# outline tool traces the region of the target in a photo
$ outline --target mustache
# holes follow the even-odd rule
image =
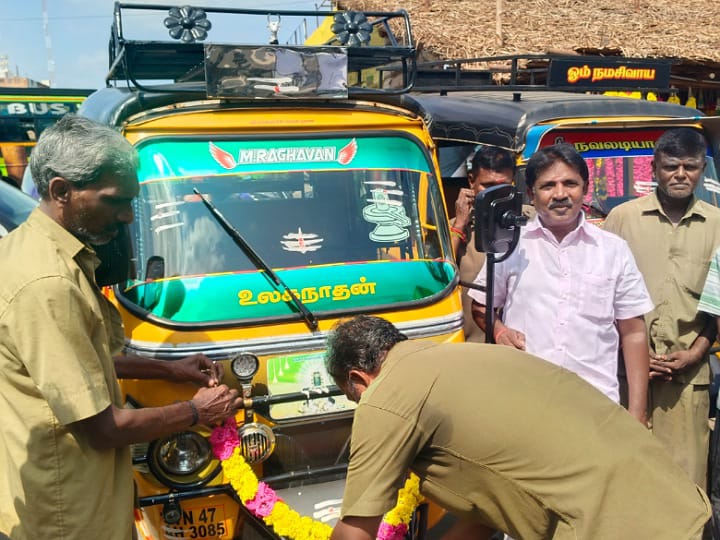
[[[548,207],[550,210],[558,208],[570,208],[572,207],[572,203],[567,199],[563,199],[565,200],[557,201],[553,201]]]

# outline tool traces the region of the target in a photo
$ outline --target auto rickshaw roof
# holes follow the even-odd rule
[[[148,111],[164,111],[164,108],[182,104],[184,110],[221,110],[231,108],[289,108],[309,110],[320,108],[351,109],[363,107],[374,111],[382,104],[388,105],[396,114],[419,116],[423,109],[408,95],[399,96],[378,94],[366,95],[359,95],[354,99],[337,100],[299,99],[290,100],[284,99],[241,100],[229,99],[208,99],[204,83],[191,83],[175,83],[155,86],[145,89],[122,87],[113,87],[103,88],[90,95],[81,106],[79,114],[93,119],[104,124],[118,126],[133,116]]]
[[[574,124],[596,125],[599,120],[627,121],[631,118],[698,118],[703,115],[695,109],[671,103],[601,95],[554,91],[550,90],[526,92],[503,90],[490,91],[458,91],[446,95],[430,94],[414,94],[400,97],[404,104],[425,118],[433,138],[441,144],[480,143],[495,145],[517,151],[522,151],[527,130],[535,124],[570,119],[578,120]]]

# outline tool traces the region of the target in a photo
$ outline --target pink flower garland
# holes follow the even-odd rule
[[[232,455],[234,448],[239,447],[240,443],[235,419],[231,417],[226,420],[224,425],[214,428],[209,440],[212,446],[213,452],[217,458],[223,461],[227,459]]]
[[[260,518],[268,525],[274,528],[275,532],[292,540],[328,540],[333,529],[327,525],[299,515],[287,506],[267,484],[260,482],[239,453],[240,443],[235,418],[231,417],[227,419],[224,425],[215,427],[209,439],[215,455],[221,461],[225,475],[238,493],[243,492],[249,496],[244,500],[241,495],[241,501],[252,514]],[[419,493],[419,480],[413,474],[399,493],[397,506],[387,513],[378,529],[377,540],[402,540],[408,531],[410,520],[415,509],[422,499]]]
[[[254,499],[247,501],[245,505],[247,509],[251,511],[255,516],[264,518],[270,515],[275,504],[279,499],[276,493],[268,485],[263,482],[259,482],[257,494]]]
[[[378,530],[377,536],[377,540],[402,540],[405,536],[408,530],[408,525],[401,523],[397,525],[391,525],[384,521],[382,521]]]

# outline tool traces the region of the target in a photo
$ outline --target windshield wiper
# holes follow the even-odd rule
[[[290,298],[292,303],[298,310],[301,314],[311,330],[314,331],[318,329],[318,320],[314,315],[302,302],[288,286],[270,267],[262,258],[248,243],[239,232],[222,214],[197,188],[193,188],[194,193],[197,194],[215,219],[257,268],[263,270],[267,276],[269,276],[276,286],[286,292]]]

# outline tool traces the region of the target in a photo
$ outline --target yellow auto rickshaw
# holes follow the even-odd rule
[[[269,11],[128,4],[115,4],[108,87],[91,94],[79,113],[115,127],[138,149],[140,193],[134,203],[135,220],[128,232],[135,274],[106,289],[122,313],[128,351],[170,362],[198,351],[225,365],[224,383],[241,390],[246,406],[236,419],[242,454],[256,476],[301,514],[332,525],[339,515],[354,405],[334,386],[324,367],[325,337],[339,319],[368,312],[388,318],[412,339],[463,340],[457,269],[452,255],[447,215],[439,180],[435,146],[424,119],[402,103],[412,82],[415,48],[405,12],[340,13],[335,38],[323,46],[201,44],[196,42],[219,19],[255,17],[260,25],[279,16]],[[244,507],[210,448],[208,427],[199,427],[132,448],[138,499],[136,526],[139,538],[277,538],[276,531]],[[155,381],[122,380],[121,385],[128,407],[147,407],[190,398],[194,388]],[[129,13],[168,13],[164,23],[178,40],[140,41],[124,37]],[[360,72],[382,66],[393,66],[403,83],[392,88],[364,88]],[[428,509],[422,506],[410,530],[413,538],[423,537]],[[367,45],[364,35],[382,32],[384,45]],[[336,13],[297,12],[305,16],[335,17]]]

